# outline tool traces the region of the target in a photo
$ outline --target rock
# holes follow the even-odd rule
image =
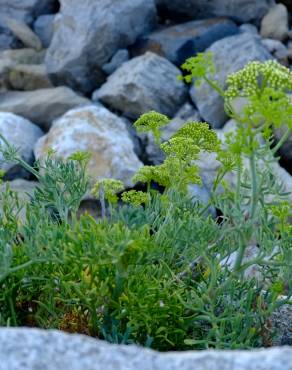
[[[33,26],[34,31],[41,41],[44,47],[48,48],[51,42],[53,36],[55,15],[53,14],[46,14],[48,15],[43,15],[37,18]]]
[[[212,52],[214,56],[214,61],[216,68],[216,78],[221,85],[223,86],[228,75],[237,71],[245,66],[250,61],[256,60],[263,61],[270,59],[272,56],[262,44],[259,39],[250,33],[245,32],[241,34],[225,38],[214,43],[207,51]],[[208,122],[214,128],[222,127],[227,120],[227,116],[224,110],[223,101],[221,97],[206,83],[202,83],[200,87],[191,87],[191,98],[197,107],[202,118]]]
[[[23,90],[27,91],[48,88],[53,87],[52,84],[47,75],[46,68],[44,64],[40,64],[38,65],[17,65],[10,68],[8,76],[8,81],[10,89],[17,90]]]
[[[234,22],[225,18],[212,18],[212,19],[193,21],[169,27],[149,34],[138,39],[137,43],[133,46],[132,51],[135,55],[139,55],[143,54],[147,51],[151,51],[169,60],[173,63],[179,66],[189,57],[194,56],[197,52],[202,52],[213,43],[218,40],[228,36],[234,35],[238,33],[238,28]]]
[[[11,113],[0,113],[0,132],[9,143],[19,150],[19,154],[27,163],[32,163],[33,157],[33,148],[38,139],[43,135],[42,130],[31,122],[21,117]],[[1,163],[3,159],[2,153],[0,156],[0,168],[6,172],[6,178],[13,178],[18,175],[19,167],[16,168],[15,163],[6,163],[8,162]],[[20,171],[23,177],[23,171]],[[4,142],[1,144],[5,146]],[[0,144],[2,141],[0,138]]]
[[[23,48],[21,49],[7,50],[0,52],[0,61],[6,59],[4,60],[8,60],[12,63],[17,64],[42,64],[44,61],[45,55],[45,51],[37,51],[33,49],[29,48]]]
[[[39,38],[31,29],[27,24],[22,21],[11,18],[6,17],[5,20],[7,26],[16,38],[20,40],[26,47],[31,48],[38,50],[42,50],[42,44]]]
[[[273,342],[274,345],[277,346],[282,345],[280,346],[287,345],[292,346],[292,305],[287,304],[282,306],[276,311],[272,314],[271,323],[272,321],[272,326],[275,330],[277,334]]]
[[[288,66],[288,50],[286,46],[281,42],[277,40],[273,39],[262,39],[262,43],[275,58],[282,64],[286,66]]]
[[[161,15],[165,15],[175,20],[198,19],[212,17],[224,16],[232,18],[242,23],[251,22],[259,22],[269,9],[271,5],[274,5],[274,0],[238,0],[234,1],[226,0],[187,0],[183,1],[179,0],[155,0]]]
[[[247,23],[243,24],[239,26],[239,30],[242,32],[248,32],[253,34],[254,35],[258,35],[258,31],[256,26],[250,23]]]
[[[29,202],[30,198],[33,194],[35,189],[38,184],[37,182],[33,181],[28,181],[24,179],[16,179],[8,182],[4,182],[0,187],[1,192],[5,190],[6,186],[9,185],[10,189],[17,193],[19,202],[22,207],[19,213],[16,214],[16,216],[21,223],[25,223],[26,219],[26,211],[25,207],[28,202]],[[1,201],[0,203],[0,212],[1,210]],[[0,368],[1,370],[1,366],[0,364]]]
[[[5,16],[11,17],[15,19],[23,21],[28,24],[31,24],[34,19],[39,15],[44,14],[53,13],[57,6],[57,1],[55,0],[0,0],[0,5],[1,13],[0,17],[7,17]]]
[[[57,155],[63,158],[66,158],[78,150],[87,151],[92,154],[88,167],[89,174],[94,181],[101,178],[115,178],[123,181],[126,186],[132,186],[131,179],[142,164],[138,159],[134,152],[134,146],[130,138],[124,122],[120,118],[101,106],[96,106],[93,105],[82,108],[74,109],[68,112],[62,117],[55,121],[48,134],[41,138],[37,143],[35,147],[35,155],[38,160],[45,157],[49,149],[55,150]]]
[[[200,121],[200,117],[197,110],[195,109],[193,105],[188,102],[186,102],[176,114],[167,126],[165,126],[160,129],[161,135],[161,140],[164,142],[170,139],[186,122],[195,121]],[[151,133],[141,134],[139,135],[144,143],[146,156],[147,156],[147,162],[154,164],[161,164],[164,159],[164,155],[162,151],[158,148]]]
[[[260,33],[262,37],[267,38],[278,39],[276,40],[282,41],[286,39],[288,35],[289,28],[288,27],[288,12],[286,7],[282,4],[278,4],[271,8],[267,14],[266,14],[262,20],[261,25]]]
[[[0,52],[3,50],[11,49],[12,48],[16,48],[21,46],[21,44],[6,27],[2,24],[1,19],[0,22]]]
[[[56,88],[40,89],[38,90],[25,92],[17,91],[11,91],[0,93],[0,112],[12,112],[28,119],[40,126],[43,130],[47,131],[50,127],[53,120],[59,117],[69,110],[75,107],[89,104],[90,100],[80,96],[70,89],[66,87],[58,87]]]
[[[120,49],[115,53],[110,62],[105,64],[102,66],[102,70],[108,75],[112,74],[115,70],[119,68],[121,65],[129,60],[129,53],[127,49]]]
[[[154,110],[172,117],[187,99],[187,88],[182,82],[177,80],[177,77],[180,73],[179,69],[167,60],[148,51],[146,54],[135,58],[125,63],[110,76],[105,84],[92,95],[94,100],[98,99],[113,108],[124,113],[128,117],[136,118],[147,111]]]
[[[54,35],[47,53],[46,62],[48,71],[54,83],[58,85],[68,85],[88,94],[104,81],[104,75],[102,71],[102,66],[107,63],[118,50],[134,43],[138,37],[151,29],[154,24],[156,16],[156,11],[154,0],[125,0],[121,1],[107,0],[85,0],[81,2],[77,0],[61,0],[61,7],[60,14],[56,17]]]
[[[32,49],[20,49],[18,50],[7,50],[0,52],[0,90],[6,90],[11,88],[9,80],[9,74],[12,69],[17,65],[25,64],[39,64],[43,62],[44,58],[44,52],[38,52]]]
[[[93,370],[178,370],[256,370],[292,370],[292,349],[288,347],[263,349],[259,349],[251,351],[233,350],[220,351],[210,350],[161,353],[132,345],[118,345],[112,344],[82,335],[65,333],[55,330],[45,330],[26,328],[0,328],[0,370],[59,370],[63,369],[78,370],[82,369]]]
[[[292,41],[289,41],[288,46],[288,51],[287,49],[288,55],[289,60],[292,60]]]

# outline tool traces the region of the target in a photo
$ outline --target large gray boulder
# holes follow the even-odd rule
[[[238,0],[234,1],[230,0],[183,0],[185,1],[177,0],[156,0],[158,8],[162,14],[166,14],[175,19],[198,19],[216,16],[227,16],[235,19],[241,22],[259,22],[262,17],[266,14],[270,6],[275,4],[274,0]]]
[[[90,100],[80,96],[70,89],[66,87],[58,87],[54,88],[49,88],[32,91],[11,91],[0,93],[0,112],[11,112],[17,114],[30,120],[46,131],[49,129],[53,120],[59,117],[69,110],[78,106],[90,104]]]
[[[179,69],[166,59],[159,56],[151,52],[135,58],[125,63],[110,76],[105,84],[93,94],[93,100],[99,100],[129,117],[136,118],[147,111],[154,110],[172,117],[183,104],[187,97],[187,88],[182,82],[177,80],[177,77],[180,73]]]
[[[47,53],[46,62],[48,71],[54,82],[59,85],[65,84],[84,92],[88,93],[102,83],[104,79],[101,67],[108,62],[117,50],[134,43],[138,37],[151,29],[156,19],[156,11],[154,0],[125,0],[121,1],[111,0],[85,0],[81,2],[77,0],[61,0],[61,10],[55,21],[55,27],[53,39]]]
[[[42,130],[31,122],[21,117],[14,114],[8,113],[0,113],[0,132],[9,143],[18,149],[19,154],[27,163],[32,163],[33,157],[33,148],[35,144],[38,140],[43,134]],[[3,162],[3,156],[0,152],[0,169],[5,171],[10,179],[16,176],[18,171],[19,173],[19,168],[15,168],[15,163],[7,162]],[[5,145],[0,138],[0,143],[5,146]],[[20,171],[22,176],[24,171]]]
[[[214,60],[216,69],[216,78],[220,84],[224,87],[225,80],[230,73],[233,73],[244,67],[247,63],[254,60],[264,61],[273,57],[262,44],[259,38],[248,32],[245,32],[241,34],[225,38],[214,43],[207,51],[212,52],[214,56]],[[198,87],[192,87],[191,92],[191,97],[198,109],[203,119],[210,123],[212,127],[217,128],[222,127],[227,120],[227,116],[224,110],[223,101],[216,91],[213,90],[208,84],[204,82]]]
[[[92,370],[195,370],[292,370],[292,348],[287,347],[244,351],[235,350],[231,351],[195,351],[160,353],[147,349],[140,348],[136,346],[114,345],[82,335],[66,334],[55,330],[47,331],[37,329],[19,328],[1,328],[0,333],[0,370],[62,370],[66,369],[75,370],[83,369]]]
[[[234,35],[239,32],[238,28],[234,22],[225,18],[212,18],[212,19],[192,21],[162,29],[141,37],[133,47],[132,52],[136,55],[140,55],[148,51],[154,52],[161,56],[165,57],[173,63],[179,66],[189,57],[193,56],[197,53],[203,51],[216,41],[225,37]]]
[[[76,151],[87,151],[92,155],[87,167],[88,172],[92,179],[96,181],[102,178],[113,178],[121,180],[128,186],[132,186],[131,179],[142,164],[134,153],[134,147],[125,124],[123,120],[102,106],[91,105],[86,107],[74,109],[68,112],[62,117],[55,121],[48,134],[41,138],[37,143],[35,147],[35,155],[37,159],[41,159],[45,157],[50,149],[55,150],[57,156],[63,158],[67,158]]]

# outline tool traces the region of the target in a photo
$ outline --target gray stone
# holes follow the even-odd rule
[[[132,48],[133,55],[139,55],[143,54],[147,51],[151,51],[170,60],[173,63],[179,66],[189,57],[194,56],[197,52],[202,52],[210,46],[214,42],[225,37],[234,35],[239,32],[238,28],[234,22],[225,18],[212,18],[212,19],[193,21],[165,28],[141,37]]]
[[[195,370],[292,370],[292,348],[286,347],[279,348],[261,349],[250,351],[231,350],[227,351],[194,351],[161,353],[135,346],[114,345],[82,335],[68,334],[54,330],[45,331],[40,329],[18,328],[0,328],[0,370],[62,370],[66,369],[75,370],[85,369],[92,370]]]
[[[55,10],[57,4],[57,0],[0,0],[0,7],[1,11],[0,18],[6,16],[21,20],[30,25],[34,19],[38,16],[42,14],[46,14],[51,13]]]
[[[129,53],[127,49],[119,49],[112,58],[110,62],[105,64],[102,66],[102,70],[108,75],[112,74],[115,70],[119,68],[121,65],[129,60]]]
[[[45,54],[45,50],[39,51],[37,51],[33,49],[29,48],[20,48],[22,49],[7,50],[0,52],[0,60],[9,60],[11,64],[12,63],[17,64],[40,64],[44,63]]]
[[[16,65],[9,68],[8,79],[9,88],[13,90],[19,90],[30,91],[40,89],[53,87],[52,84],[47,75],[46,68],[44,64],[34,65],[27,65],[24,64],[20,65]]]
[[[31,122],[21,117],[11,113],[0,113],[0,132],[9,143],[19,150],[19,154],[27,163],[32,163],[33,157],[33,148],[38,139],[43,135],[42,130]],[[2,162],[4,157],[0,153],[0,168],[6,172],[9,178],[17,176],[17,172],[19,168],[15,169],[15,164],[13,163]],[[1,144],[5,146],[5,144],[0,140]]]
[[[9,80],[9,74],[12,69],[16,66],[24,64],[39,64],[43,62],[44,58],[44,52],[38,52],[32,49],[18,49],[20,50],[14,49],[16,50],[7,50],[0,52],[0,90],[6,90],[11,88]]]
[[[262,44],[259,39],[250,33],[245,32],[241,34],[225,38],[216,42],[209,48],[206,50],[213,53],[216,70],[216,74],[215,76],[219,83],[224,87],[225,81],[228,75],[237,71],[245,66],[249,62],[255,60],[264,61],[273,57]],[[197,107],[202,118],[211,124],[212,127],[217,128],[222,127],[227,120],[227,116],[224,110],[223,101],[216,91],[212,90],[207,83],[203,82],[199,87],[191,87],[191,97]]]
[[[76,89],[87,93],[92,91],[104,81],[102,66],[109,61],[118,49],[126,47],[136,41],[137,37],[150,30],[154,23],[156,16],[156,11],[154,0],[125,0],[121,1],[107,0],[82,0],[61,0],[61,10],[56,19],[53,39],[47,53],[46,61],[48,72],[56,85],[68,85]]]
[[[256,26],[250,23],[246,23],[241,25],[240,24],[239,28],[241,32],[248,32],[253,34],[254,35],[258,35],[258,30]]]
[[[272,326],[274,329],[276,333],[276,335],[273,341],[274,345],[282,345],[280,346],[287,345],[292,346],[292,306],[291,304],[287,304],[282,306],[277,310],[273,313],[271,318]]]
[[[262,39],[262,43],[275,58],[282,64],[286,66],[288,66],[288,50],[286,46],[280,41],[273,39],[268,39]]]
[[[9,30],[1,24],[1,20],[0,23],[0,52],[3,50],[5,50],[13,48],[21,47],[21,43],[17,40]]]
[[[90,100],[80,96],[70,89],[66,87],[56,87],[58,88],[39,89],[39,90],[23,92],[21,91],[11,91],[0,93],[0,112],[11,112],[27,118],[39,126],[46,131],[49,129],[53,120],[59,117],[69,110],[75,107],[89,104]]]
[[[156,0],[158,8],[163,15],[165,14],[176,20],[187,19],[198,19],[216,16],[226,16],[235,19],[240,22],[259,22],[269,9],[269,7],[275,3],[274,0],[238,0],[234,1],[228,0],[183,0],[185,1],[177,0]]]
[[[110,76],[105,84],[94,94],[93,98],[98,99],[104,103],[130,117],[135,118],[148,111],[155,110],[166,115],[173,116],[186,100],[187,96],[187,88],[182,82],[177,80],[177,77],[180,73],[179,69],[166,59],[150,52],[135,58],[125,63]]]
[[[277,4],[269,10],[269,11],[262,20],[261,25],[260,33],[262,37],[267,38],[271,38],[276,39],[280,41],[284,41],[288,36],[288,30],[289,32],[288,23],[288,12],[286,7],[282,4]]]
[[[133,185],[131,179],[142,164],[138,159],[134,152],[134,147],[125,124],[122,119],[112,113],[104,107],[91,105],[83,108],[74,109],[68,112],[62,117],[55,121],[48,134],[41,138],[37,143],[35,147],[35,155],[37,159],[41,159],[45,157],[50,149],[56,150],[56,155],[62,158],[67,158],[78,150],[90,152],[92,156],[88,164],[88,172],[93,181],[103,178],[113,178],[121,180],[128,186]]]
[[[46,14],[48,15],[43,15],[37,18],[33,26],[34,31],[41,41],[44,47],[48,48],[51,42],[53,36],[55,15],[53,14]]]
[[[14,36],[22,42],[26,47],[31,48],[38,50],[42,50],[42,44],[39,38],[31,29],[25,22],[11,18],[6,17],[5,20],[7,26]]]

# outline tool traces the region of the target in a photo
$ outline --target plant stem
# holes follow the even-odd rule
[[[255,155],[253,150],[252,153],[249,158],[250,167],[251,181],[251,188],[252,192],[251,197],[250,213],[250,217],[252,220],[254,219],[257,207],[258,197],[258,190],[257,179],[256,168]]]

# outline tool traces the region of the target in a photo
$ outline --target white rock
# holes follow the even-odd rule
[[[282,4],[277,4],[269,10],[262,20],[261,25],[260,33],[262,37],[267,38],[272,38],[281,41],[285,40],[287,38],[289,29],[288,26],[288,12],[286,6]]]
[[[94,181],[101,178],[113,178],[121,180],[128,186],[132,185],[131,179],[142,164],[138,159],[134,152],[134,146],[129,136],[126,126],[122,119],[112,113],[102,106],[91,106],[71,110],[54,122],[48,134],[41,138],[37,143],[35,147],[35,155],[38,160],[45,157],[49,149],[55,150],[58,157],[66,158],[76,151],[86,151],[92,154],[88,167],[88,172]]]
[[[43,136],[43,132],[40,128],[29,121],[21,117],[11,113],[4,113],[0,112],[0,132],[9,143],[10,144],[19,149],[19,153],[23,159],[29,163],[31,163],[33,158],[33,148],[38,139]],[[15,164],[11,163],[1,163],[0,168],[6,172],[13,170]],[[4,160],[2,154],[0,154],[0,161]],[[3,143],[3,144],[5,148],[5,144]]]

